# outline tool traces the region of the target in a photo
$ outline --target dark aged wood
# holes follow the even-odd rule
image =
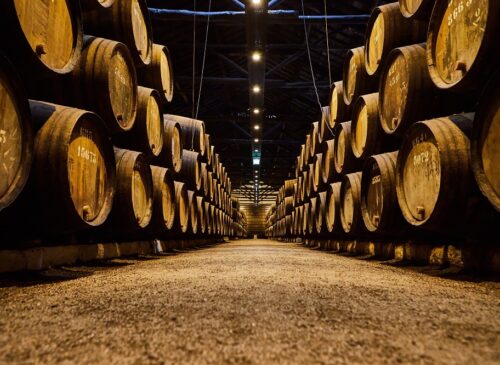
[[[33,157],[33,135],[30,109],[26,95],[18,77],[9,61],[0,55],[0,211],[8,206],[18,197],[25,185],[28,178]]]
[[[164,139],[163,120],[160,107],[160,98],[159,94],[156,90],[139,86],[138,89],[138,97],[137,116],[133,128],[128,132],[116,134],[113,138],[113,142],[118,146],[125,148],[143,152],[149,157],[158,157],[160,154],[164,145],[163,137]]]

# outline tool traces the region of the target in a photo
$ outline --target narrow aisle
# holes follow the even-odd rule
[[[500,284],[491,282],[477,283],[438,278],[384,264],[307,249],[299,245],[260,240],[245,240],[181,254],[142,260],[132,259],[50,271],[33,283],[25,277],[9,282],[5,277],[0,280],[0,363],[25,363],[182,364],[261,364],[265,363],[300,364],[404,363],[433,364],[468,363],[487,364],[500,362]]]

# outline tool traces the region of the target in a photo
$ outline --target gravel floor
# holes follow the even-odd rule
[[[396,267],[387,262],[371,261],[308,249],[298,245],[259,240],[246,240],[185,253],[130,260],[115,260],[94,265],[50,270],[43,273],[0,277],[0,363],[45,364],[96,364],[293,364],[383,364],[400,363],[431,364],[500,364],[500,283],[479,278],[467,279],[451,271]]]

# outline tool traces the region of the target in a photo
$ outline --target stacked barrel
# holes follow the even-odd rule
[[[243,238],[247,236],[248,231],[248,227],[247,218],[245,214],[241,209],[240,203],[238,198],[233,197],[232,199],[231,197],[232,213],[233,222],[232,233],[231,237],[236,238]]]
[[[1,236],[11,242],[38,240],[56,242],[60,238],[76,237],[80,240],[108,242],[149,239],[219,237],[233,235],[235,216],[231,199],[231,181],[200,120],[162,113],[173,97],[173,72],[167,47],[153,43],[148,9],[145,0],[62,0],[58,1],[21,0],[0,2],[0,31],[5,35],[0,54],[0,217]],[[244,231],[243,218],[237,215],[239,235]]]
[[[294,180],[287,180],[279,192],[276,205],[269,211],[267,233],[269,237],[301,237],[315,239],[406,239],[415,240],[454,239],[477,242],[496,242],[500,220],[500,138],[499,49],[493,41],[499,30],[500,2],[492,0],[436,1],[401,0],[374,8],[369,21],[364,45],[347,51],[342,79],[332,84],[329,105],[323,108],[320,121],[313,123],[298,156]],[[288,189],[294,193],[288,202],[284,200]]]

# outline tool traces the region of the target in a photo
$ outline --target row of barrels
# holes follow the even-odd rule
[[[234,227],[230,179],[201,121],[174,115],[163,114],[164,106],[173,98],[173,76],[168,48],[152,43],[151,27],[145,0],[81,1],[82,9],[78,1],[62,0],[57,2],[31,1],[1,2],[2,29],[13,36],[1,46],[0,65],[0,224],[3,237],[13,240],[51,239],[70,234],[77,234],[87,240],[113,240],[175,237],[181,235],[233,235]]]
[[[414,2],[402,1],[378,7],[372,13],[364,46],[349,51],[345,59],[343,80],[334,83],[331,90],[330,105],[322,108],[321,121],[313,123],[297,159],[293,199],[286,200],[284,193],[286,182],[278,194],[276,206],[270,209],[267,234],[273,236],[340,234],[357,237],[367,235],[415,237],[429,233],[476,239],[491,239],[495,233],[500,211],[499,154],[500,127],[498,86],[500,78],[495,56],[498,51],[491,43],[491,32],[497,25],[498,3],[485,1],[474,8],[474,1],[427,4],[433,11],[425,16],[416,11],[420,6]],[[438,79],[432,70],[436,63],[432,55],[437,50],[448,57],[440,60],[440,76],[447,67],[459,66],[460,72],[453,73],[454,81]],[[477,91],[485,80],[481,73],[474,72],[479,67],[492,78],[483,89]],[[480,35],[467,21],[473,18],[482,26]],[[466,59],[468,65],[464,70],[455,60]],[[446,42],[432,42],[432,37],[445,38]],[[424,41],[427,29],[427,43],[410,43]],[[441,24],[441,29],[435,29],[434,24]],[[489,200],[489,205],[479,191]],[[464,112],[474,113],[455,115]]]
[[[231,200],[232,207],[233,229],[233,237],[243,238],[247,236],[248,232],[248,224],[246,214],[241,210],[240,203],[238,198],[233,197]]]

